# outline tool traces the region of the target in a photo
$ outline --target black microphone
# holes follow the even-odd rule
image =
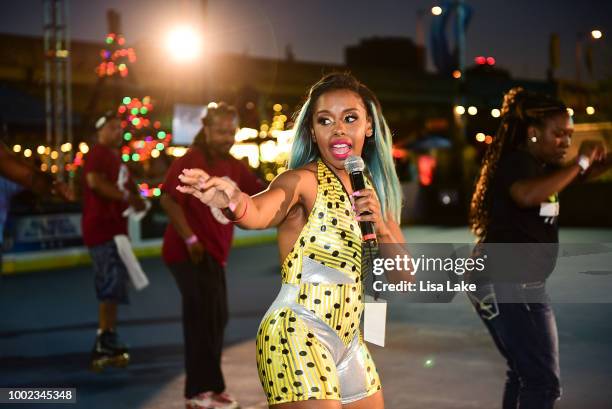
[[[345,169],[349,175],[353,192],[365,189],[366,187],[363,173],[365,166],[363,159],[361,157],[353,155],[348,157],[345,161],[344,165]],[[370,245],[376,244],[376,236],[373,223],[369,221],[359,221],[359,225],[362,233],[362,237],[363,241]],[[358,215],[362,216],[372,214],[368,210]]]

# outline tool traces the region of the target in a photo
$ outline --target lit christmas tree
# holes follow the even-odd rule
[[[100,51],[100,55],[103,61],[96,67],[96,72],[99,77],[111,77],[117,75],[125,79],[129,72],[128,64],[136,62],[136,55],[133,48],[125,48],[125,39],[121,34],[109,33],[106,37],[105,42],[108,46]]]
[[[123,130],[123,136],[124,144],[121,148],[121,157],[124,162],[141,162],[150,160],[154,160],[160,156],[162,152],[168,147],[172,139],[172,135],[164,130],[160,121],[152,119],[150,116],[152,111],[154,111],[154,106],[149,96],[145,96],[142,100],[125,96],[117,109],[118,116],[121,120],[121,126]],[[140,187],[143,195],[148,197],[160,195],[159,187],[150,189],[146,183],[141,183]]]

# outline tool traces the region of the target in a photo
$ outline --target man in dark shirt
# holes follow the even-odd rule
[[[130,206],[139,211],[145,209],[145,204],[130,176],[127,166],[121,162],[118,149],[121,145],[122,137],[120,121],[114,114],[109,112],[97,121],[97,142],[86,156],[83,171],[83,206],[82,229],[84,243],[89,249],[95,273],[95,285],[99,306],[99,326],[96,340],[92,353],[92,369],[98,371],[108,365],[125,366],[129,360],[127,348],[120,342],[116,330],[117,304],[128,304],[128,275],[126,267],[119,255],[114,236],[127,235],[127,220],[122,214],[125,209]]]
[[[182,194],[176,190],[183,169],[201,168],[211,175],[229,177],[245,192],[251,195],[263,190],[264,186],[250,170],[241,162],[229,155],[229,151],[233,144],[238,122],[237,112],[234,108],[223,103],[209,105],[207,114],[203,120],[203,127],[196,137],[192,146],[184,156],[174,161],[168,172],[163,188],[161,203],[170,220],[165,233],[163,247],[163,258],[174,276],[182,296],[183,324],[185,348],[186,382],[185,388],[186,406],[190,409],[197,409],[210,407],[231,409],[239,406],[225,391],[225,385],[221,369],[221,354],[223,343],[223,332],[228,319],[225,274],[224,269],[232,242],[234,228],[220,213],[213,210],[191,195]]]

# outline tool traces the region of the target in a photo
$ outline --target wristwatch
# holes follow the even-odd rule
[[[590,167],[591,163],[589,158],[585,155],[580,155],[577,162],[578,165],[581,169],[581,173],[584,173]]]

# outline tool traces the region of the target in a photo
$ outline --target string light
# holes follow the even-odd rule
[[[165,150],[169,145],[173,136],[164,130],[160,130],[161,125],[161,121],[151,121],[148,117],[154,109],[150,96],[146,96],[141,99],[136,97],[124,96],[121,104],[117,111],[122,122],[123,130],[123,139],[125,144],[122,149],[122,154],[128,156],[122,156],[123,161],[135,161],[139,162],[158,158],[161,150]]]

